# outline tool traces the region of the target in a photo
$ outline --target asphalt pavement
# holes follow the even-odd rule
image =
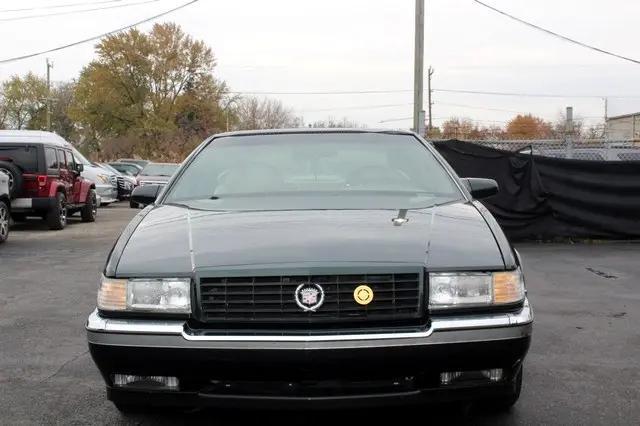
[[[317,412],[298,410],[265,412],[261,411],[207,410],[188,412],[161,410],[124,417],[107,401],[102,379],[88,354],[84,325],[87,315],[94,309],[98,277],[115,238],[136,212],[123,204],[100,209],[97,223],[87,225],[74,218],[66,230],[56,232],[47,230],[43,223],[36,221],[14,226],[9,242],[0,247],[0,424],[173,424],[200,423],[222,425],[242,424],[315,425],[342,424],[415,424],[417,419],[420,424],[563,424],[636,425],[640,415],[640,243],[560,244],[519,244],[518,248],[524,259],[528,291],[535,313],[534,338],[525,366],[524,385],[520,400],[510,413],[495,415],[459,405],[448,405],[404,408]]]

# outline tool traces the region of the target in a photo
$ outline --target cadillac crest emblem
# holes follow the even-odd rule
[[[296,288],[294,296],[297,304],[303,311],[308,311],[315,312],[324,302],[324,290],[320,285],[312,283],[302,283]]]

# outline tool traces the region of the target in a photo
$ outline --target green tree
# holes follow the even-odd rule
[[[69,111],[73,104],[76,82],[64,82],[53,87],[51,91],[51,130],[58,134],[67,140],[75,142],[78,137],[78,130],[75,121],[69,115]]]
[[[0,91],[0,127],[4,127],[14,129],[43,129],[46,119],[46,104],[47,90],[46,81],[32,73],[29,73],[22,77],[15,75],[1,84]]]
[[[119,140],[118,145],[124,150],[122,141],[128,141],[135,146],[126,147],[127,153],[153,157],[162,157],[163,151],[169,148],[163,142],[189,139],[219,130],[224,119],[219,104],[227,88],[213,76],[215,61],[212,51],[204,42],[196,40],[184,33],[177,24],[155,24],[148,34],[134,29],[104,38],[96,46],[97,58],[82,70],[75,92],[74,104],[70,111],[72,118],[76,120],[82,129],[82,136],[89,150],[100,151],[107,149],[110,141]]]

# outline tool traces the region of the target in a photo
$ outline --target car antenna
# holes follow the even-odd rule
[[[409,221],[410,220],[406,217],[408,210],[409,209],[400,209],[398,213],[398,216],[392,219],[392,222],[394,226],[400,226]]]

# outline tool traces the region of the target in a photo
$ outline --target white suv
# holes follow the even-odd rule
[[[95,183],[99,206],[106,206],[114,202],[118,201],[117,176],[111,172],[93,164],[74,148],[72,148],[73,153],[77,160],[83,164],[84,168],[82,175],[85,178],[94,182]]]

